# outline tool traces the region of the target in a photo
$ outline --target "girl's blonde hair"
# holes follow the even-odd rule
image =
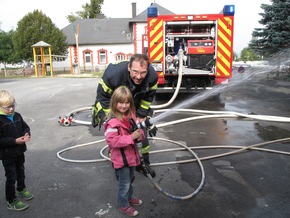
[[[12,105],[15,101],[15,98],[14,97],[9,91],[5,90],[1,90],[0,93],[0,106],[8,106]]]
[[[117,105],[120,101],[122,103],[126,102],[128,102],[130,103],[130,107],[128,111],[126,112],[125,117],[126,115],[129,119],[132,113],[135,113],[135,107],[133,97],[130,90],[126,87],[125,86],[121,86],[117,88],[113,93],[110,100],[110,112],[109,112],[107,117],[110,118],[114,116],[115,117],[120,120],[122,119],[123,115],[117,109]]]

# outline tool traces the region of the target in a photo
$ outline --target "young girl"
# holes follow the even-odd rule
[[[132,95],[129,89],[124,86],[120,86],[114,91],[110,101],[110,111],[107,117],[108,118],[104,125],[106,141],[109,147],[111,160],[113,165],[118,183],[117,202],[119,210],[129,216],[137,216],[138,213],[131,205],[137,206],[142,204],[141,200],[133,197],[133,187],[132,185],[134,178],[135,167],[140,164],[140,158],[135,144],[135,140],[144,140],[144,133],[140,128],[133,132],[130,132],[130,119],[136,120],[134,103]]]

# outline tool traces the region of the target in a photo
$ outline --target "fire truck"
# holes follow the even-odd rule
[[[178,15],[174,14],[168,15],[159,15],[157,7],[151,7],[147,8],[147,24],[148,54],[149,58],[158,75],[158,88],[157,93],[173,93],[176,88],[179,75],[182,71],[181,84],[178,92],[186,93],[190,93],[206,89],[210,89],[217,84],[227,83],[232,74],[233,48],[234,19],[235,5],[225,5],[221,13],[215,14],[194,14]],[[180,49],[183,52],[179,53]]]

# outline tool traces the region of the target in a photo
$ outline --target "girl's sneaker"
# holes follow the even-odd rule
[[[123,213],[129,216],[133,217],[138,215],[138,211],[136,211],[133,207],[129,206],[125,207],[120,207],[119,210]]]
[[[141,200],[137,198],[133,198],[129,199],[129,201],[130,205],[138,206],[142,204],[142,200]]]
[[[7,209],[11,210],[20,211],[24,210],[28,208],[28,205],[24,203],[18,199],[16,199],[18,198],[14,199],[12,203],[7,202]]]

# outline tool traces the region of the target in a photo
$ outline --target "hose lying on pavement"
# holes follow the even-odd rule
[[[194,157],[193,159],[184,160],[180,161],[175,161],[159,163],[152,163],[151,166],[157,166],[173,164],[177,164],[193,162],[198,162],[199,167],[201,172],[201,177],[199,186],[190,194],[185,196],[177,196],[169,193],[160,187],[158,183],[148,174],[147,176],[150,181],[160,192],[166,196],[175,200],[185,200],[193,197],[201,190],[205,180],[205,175],[203,166],[201,161],[210,159],[222,157],[235,154],[240,153],[246,150],[254,150],[274,153],[286,155],[290,155],[290,152],[279,151],[268,149],[258,148],[268,144],[272,144],[286,141],[290,141],[290,138],[285,138],[267,142],[252,145],[248,146],[218,145],[212,146],[203,146],[189,147],[181,143],[167,139],[160,138],[154,137],[149,137],[150,140],[157,140],[166,141],[170,143],[177,144],[183,148],[175,148],[152,151],[150,151],[150,154],[157,153],[181,150],[186,150],[190,152]],[[163,127],[179,123],[192,121],[193,120],[207,119],[218,118],[241,118],[251,120],[256,120],[276,122],[290,122],[290,118],[284,117],[273,116],[257,115],[248,115],[234,112],[208,111],[199,110],[183,109],[170,109],[171,112],[184,112],[188,113],[189,112],[197,114],[213,114],[211,115],[201,115],[159,124],[156,124],[156,127]],[[86,146],[105,142],[105,139],[97,141],[73,146],[62,150],[57,153],[58,158],[64,161],[76,163],[90,163],[95,162],[110,161],[110,158],[104,155],[104,151],[107,147],[106,145],[101,149],[100,154],[104,159],[84,160],[74,160],[61,157],[61,154],[73,149]],[[200,149],[221,149],[219,148],[230,149],[236,149],[233,151],[227,152],[211,156],[205,157],[199,157],[191,150]],[[75,110],[72,114],[78,113],[79,111],[90,110],[91,108],[87,107],[79,110]],[[75,123],[86,124],[91,125],[90,122],[77,122]],[[156,113],[168,111],[166,109],[155,111]]]

